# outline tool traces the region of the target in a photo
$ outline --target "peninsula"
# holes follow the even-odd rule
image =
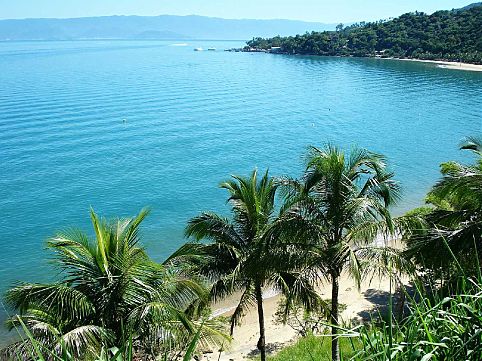
[[[260,51],[274,49],[270,52],[287,54],[392,58],[455,62],[475,64],[482,64],[482,3],[475,3],[460,9],[438,11],[430,15],[420,12],[414,12],[405,14],[393,19],[367,23],[362,22],[347,26],[339,24],[334,31],[310,32],[300,35],[284,37],[278,36],[270,38],[258,37],[248,41],[244,51]]]

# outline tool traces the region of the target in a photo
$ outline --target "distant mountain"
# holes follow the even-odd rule
[[[67,40],[90,39],[178,39],[247,40],[260,35],[266,37],[296,33],[304,33],[308,31],[316,31],[331,30],[335,28],[335,24],[328,24],[287,20],[260,20],[242,19],[238,20],[206,17],[200,16],[182,16],[163,15],[154,17],[140,16],[115,16],[61,19],[38,19],[0,20],[0,40]]]

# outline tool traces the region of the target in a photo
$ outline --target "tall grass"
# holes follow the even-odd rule
[[[420,280],[414,282],[415,294],[409,294],[406,289],[402,290],[408,300],[408,316],[401,320],[393,313],[392,296],[388,301],[388,314],[384,318],[380,313],[378,319],[351,329],[341,329],[342,360],[361,361],[443,361],[482,361],[482,274],[479,263],[477,277],[466,277],[463,268],[452,253],[451,255],[458,268],[458,274],[451,277],[452,283],[451,293],[447,294],[447,289],[434,289]],[[270,359],[272,361],[330,360],[330,348],[331,344],[326,336],[317,336],[310,335],[300,339],[296,344],[286,348]],[[475,247],[474,257],[478,260],[478,253]]]
[[[316,361],[331,360],[331,340],[329,337],[321,336],[315,336],[311,334],[300,339],[297,343],[282,350],[277,354],[268,358],[268,361]],[[345,339],[340,339],[340,353],[344,359],[352,357],[355,353],[353,345],[351,344],[351,340]]]
[[[482,276],[476,244],[474,244],[474,256],[478,271],[477,277],[467,278],[463,268],[445,240],[444,243],[457,267],[458,274],[451,277],[452,281],[457,280],[453,293],[448,295],[441,290],[428,289],[420,282],[416,282],[416,297],[411,297],[406,293],[410,300],[410,315],[399,323],[392,313],[391,303],[389,309],[389,321],[383,323],[377,328],[362,326],[357,330],[352,330],[360,341],[363,347],[353,358],[353,360],[405,360],[409,361],[416,360],[426,361],[431,360],[446,360],[454,361],[463,360],[478,361],[482,360]]]
[[[416,285],[415,295],[410,297],[409,308],[409,315],[400,322],[393,314],[387,316],[384,320],[380,319],[364,325],[360,325],[352,329],[345,329],[340,336],[341,354],[341,360],[362,361],[430,361],[478,361],[482,360],[482,278],[475,279],[461,279],[459,292],[449,296],[443,296],[426,289],[420,284]],[[286,347],[277,354],[269,358],[270,361],[315,361],[331,360],[331,343],[328,337],[309,335],[300,339],[294,345]]]
[[[437,294],[430,297],[423,288],[417,286],[417,293],[420,300],[416,302],[412,299],[409,317],[398,323],[392,314],[393,326],[393,344],[390,348],[390,331],[388,322],[384,322],[378,327],[362,326],[352,331],[352,337],[356,337],[361,343],[362,347],[354,356],[352,360],[408,360],[419,360],[423,361],[432,360],[469,360],[478,361],[482,360],[482,279],[467,279],[460,285],[460,293],[444,297]]]

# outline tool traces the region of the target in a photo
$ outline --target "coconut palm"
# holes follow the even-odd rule
[[[202,275],[212,281],[211,300],[216,301],[241,290],[239,302],[231,317],[231,336],[249,307],[257,306],[259,325],[259,339],[257,344],[262,360],[266,360],[265,334],[263,300],[263,287],[276,287],[291,299],[303,302],[306,307],[316,307],[318,299],[313,288],[302,271],[295,266],[301,261],[287,246],[277,247],[273,235],[272,228],[275,223],[275,196],[278,187],[266,172],[259,180],[255,169],[249,177],[235,176],[219,186],[228,190],[232,213],[232,220],[207,211],[190,220],[186,229],[186,236],[193,237],[198,241],[205,240],[209,243],[189,242],[171,256],[170,262],[189,262],[196,273]]]
[[[397,251],[388,247],[377,247],[370,244],[380,232],[389,233],[394,230],[389,208],[399,197],[399,187],[393,179],[393,174],[387,171],[384,157],[366,150],[355,148],[348,155],[335,146],[328,145],[322,149],[310,146],[306,170],[301,180],[283,179],[286,200],[283,208],[284,238],[300,244],[304,244],[306,252],[306,266],[317,270],[318,275],[332,284],[331,307],[332,341],[332,360],[339,360],[338,334],[339,324],[338,306],[339,280],[341,273],[346,270],[354,279],[359,287],[364,272],[384,264],[393,263],[394,269],[404,261],[399,257]],[[379,268],[380,272],[387,269]]]
[[[132,337],[137,348],[154,355],[164,349],[166,344],[178,345],[197,329],[186,311],[193,301],[206,297],[205,289],[194,280],[185,278],[179,270],[152,262],[139,244],[139,226],[149,212],[143,209],[136,217],[108,222],[91,211],[91,219],[95,236],[93,240],[81,231],[72,230],[59,234],[48,241],[48,249],[54,252],[54,263],[60,271],[61,281],[48,284],[21,283],[9,290],[6,295],[7,303],[20,313],[8,320],[11,328],[24,323],[35,339],[51,350],[66,350],[77,356],[96,353],[102,347],[120,346]],[[28,346],[28,340],[11,347],[15,352]]]
[[[437,278],[449,278],[454,271],[462,265],[465,271],[476,277],[479,273],[482,256],[482,138],[470,137],[461,145],[461,149],[471,151],[476,158],[475,163],[467,165],[456,162],[446,162],[441,165],[442,178],[435,185],[427,196],[427,202],[431,207],[417,210],[425,219],[427,227],[421,229],[417,229],[406,237],[408,246],[407,255],[419,264],[429,268]],[[479,254],[478,260],[474,255]],[[454,256],[458,261],[454,262]]]

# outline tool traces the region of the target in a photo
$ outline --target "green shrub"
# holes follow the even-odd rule
[[[269,361],[309,361],[311,360],[316,361],[331,360],[331,341],[330,337],[309,335],[298,340],[294,345],[287,347],[274,356],[268,358]],[[342,356],[342,360],[349,360],[355,353],[354,349],[359,347],[358,342],[345,338],[340,338],[340,351]]]
[[[387,322],[376,328],[362,326],[353,331],[353,336],[360,342],[362,347],[356,354],[353,359],[358,361],[367,360],[381,361],[392,360],[408,361],[413,360],[425,361],[430,360],[439,360],[456,361],[461,360],[478,361],[482,360],[482,281],[478,280],[469,280],[461,287],[462,293],[446,297],[436,296],[429,298],[422,288],[418,288],[419,302],[412,302],[410,315],[398,324],[394,319],[392,331],[393,336],[391,340]]]

